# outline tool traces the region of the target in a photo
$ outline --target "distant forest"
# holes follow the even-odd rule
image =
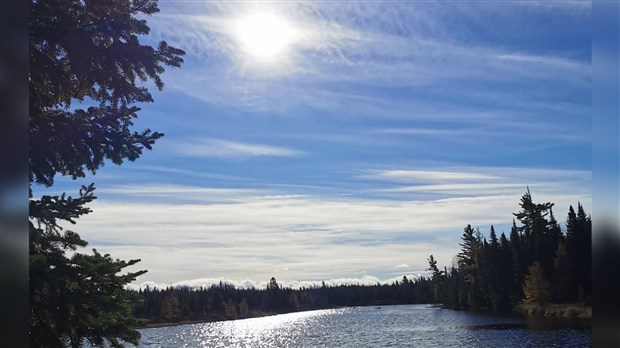
[[[576,304],[589,305],[591,301],[591,218],[578,202],[577,211],[570,205],[564,231],[554,217],[552,203],[534,204],[529,189],[521,198],[519,213],[514,213],[512,228],[508,236],[504,232],[498,237],[492,225],[487,239],[479,230],[467,225],[461,237],[461,250],[450,267],[439,268],[433,254],[428,257],[430,275],[412,279],[403,278],[390,284],[326,286],[324,282],[321,287],[293,289],[280,286],[273,277],[265,289],[239,289],[224,283],[205,288],[171,287],[164,289],[146,288],[138,291],[143,301],[132,310],[141,325],[187,321],[208,321],[245,318],[270,314],[347,306],[430,303],[437,303],[449,308],[509,312],[522,303],[543,307],[548,304]]]

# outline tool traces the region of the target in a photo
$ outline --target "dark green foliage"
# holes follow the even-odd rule
[[[523,236],[518,231],[515,221],[513,219],[513,225],[511,229],[510,236],[511,255],[512,261],[510,272],[513,276],[510,288],[511,290],[511,300],[513,304],[520,300],[523,295],[521,285],[526,273],[528,263],[527,254],[524,249],[526,248]]]
[[[572,206],[570,207],[567,219],[566,246],[568,258],[571,260],[577,288],[581,288],[583,302],[588,302],[592,294],[591,279],[592,257],[592,225],[590,217],[586,215],[582,205],[578,202],[578,209],[576,215]]]
[[[153,101],[145,82],[152,81],[159,90],[164,86],[160,78],[165,66],[180,67],[184,52],[162,42],[155,48],[140,43],[139,36],[148,34],[149,30],[145,20],[137,17],[158,12],[157,2],[152,0],[49,0],[30,3],[29,44],[29,112],[30,248],[30,337],[32,347],[79,347],[84,340],[95,346],[111,345],[120,348],[122,342],[138,343],[139,333],[132,328],[131,308],[140,297],[122,288],[146,271],[133,272],[123,275],[118,274],[140,260],[122,261],[113,259],[108,255],[79,253],[79,248],[88,245],[77,233],[60,228],[63,223],[75,224],[77,218],[91,211],[85,205],[94,199],[94,185],[82,188],[77,199],[66,195],[33,197],[32,185],[53,186],[56,174],[73,178],[84,177],[87,172],[95,173],[108,159],[116,164],[137,159],[145,148],[149,149],[162,134],[150,130],[134,131],[130,129],[140,109],[132,104]]]
[[[498,256],[493,262],[496,262],[496,266],[498,274],[498,286],[497,310],[503,312],[509,310],[512,304],[517,301],[517,297],[513,299],[511,289],[513,285],[513,280],[514,278],[511,271],[513,263],[510,241],[506,237],[506,236],[503,232],[500,237],[499,244],[500,244]]]
[[[132,281],[145,271],[117,275],[125,268],[139,262],[139,260],[124,261],[112,259],[108,254],[102,255],[94,249],[92,255],[74,252],[70,257],[66,254],[67,249],[73,251],[88,244],[77,233],[63,230],[58,224],[60,220],[70,221],[91,211],[83,206],[95,198],[93,194],[93,185],[81,189],[79,198],[65,197],[44,197],[40,201],[31,200],[31,216],[39,216],[30,221],[30,333],[31,345],[38,347],[63,347],[68,344],[78,348],[85,340],[95,346],[101,346],[107,340],[112,346],[120,347],[120,341],[137,342],[139,334],[130,328],[134,323],[131,313],[132,306],[140,299],[134,294],[123,289],[124,285]]]
[[[470,224],[465,227],[462,237],[461,251],[458,255],[459,271],[467,285],[467,292],[466,296],[468,305],[475,308],[482,306],[481,299],[482,274],[480,271],[480,267],[482,260],[482,256],[483,245],[479,231],[472,228]]]
[[[272,291],[276,291],[280,290],[280,288],[275,278],[273,276],[270,280],[269,284],[267,286],[267,290]]]
[[[80,238],[77,233],[65,230],[59,226],[61,220],[72,222],[80,216],[91,211],[85,205],[94,199],[94,185],[81,188],[79,198],[63,196],[44,196],[39,200],[30,200],[30,260],[29,281],[30,319],[30,336],[31,346],[40,347],[80,347],[85,340],[94,346],[103,346],[105,342],[115,347],[122,347],[121,341],[137,343],[140,334],[132,328],[135,322],[131,314],[132,307],[141,299],[137,295],[122,288],[146,271],[132,272],[122,275],[118,275],[127,267],[136,264],[139,260],[122,261],[113,259],[107,254],[103,255],[94,250],[92,255],[77,252],[78,248],[86,246],[87,242]],[[73,251],[70,257],[66,251]]]
[[[67,0],[33,1],[30,13],[30,78],[29,82],[30,98],[30,181],[47,186],[52,186],[56,174],[68,175],[74,178],[85,176],[85,170],[94,172],[108,159],[119,165],[124,159],[135,160],[145,148],[149,148],[162,134],[148,130],[134,133],[130,130],[139,108],[130,104],[153,101],[152,96],[142,82],[152,80],[159,89],[164,88],[160,77],[166,65],[177,67],[182,63],[183,51],[172,47],[162,41],[157,48],[140,44],[139,36],[148,34],[149,30],[145,20],[136,18],[139,13],[150,15],[159,11],[155,0],[109,0],[89,1]],[[72,107],[79,100],[93,105],[85,109]]]
[[[463,243],[459,244],[462,248],[458,256],[459,267],[465,271],[469,282],[473,282],[474,271],[479,263],[479,253],[482,245],[479,234],[475,232],[471,225],[467,225],[464,229],[462,237],[461,238]]]
[[[508,266],[503,261],[502,250],[493,226],[491,226],[490,235],[490,243],[484,244],[483,261],[482,263],[485,277],[484,282],[484,291],[488,293],[488,300],[490,303],[491,308],[497,311],[505,310],[509,304],[508,289],[502,277],[502,267]]]
[[[80,347],[84,341],[94,346],[103,346],[106,341],[114,347],[122,347],[121,341],[136,342],[139,338],[139,333],[132,329],[136,322],[131,315],[132,306],[140,300],[139,296],[123,289],[124,285],[132,281],[145,271],[120,275],[116,275],[125,268],[138,262],[139,260],[124,261],[111,259],[109,254],[102,255],[93,249],[93,255],[76,254],[70,258],[55,260],[47,264],[39,257],[33,261],[31,272],[38,283],[31,283],[31,332],[36,332],[36,335],[31,335],[31,345],[39,347],[63,347],[67,344],[73,347]],[[48,266],[55,266],[51,270]]]
[[[547,203],[537,204],[533,202],[531,194],[528,188],[526,193],[522,196],[520,205],[522,210],[514,215],[523,225],[517,229],[523,234],[523,239],[526,251],[527,265],[531,265],[535,261],[539,261],[546,276],[550,277],[553,267],[553,257],[558,245],[559,240],[557,224],[553,216],[552,211],[553,203]],[[551,221],[546,218],[549,213],[551,217]]]
[[[566,249],[565,243],[561,242],[558,246],[558,248],[555,254],[553,277],[553,283],[552,281],[553,288],[554,300],[559,303],[574,303],[577,297],[575,292],[577,289],[575,285],[572,260],[568,256]]]
[[[450,308],[486,309],[503,312],[510,311],[512,307],[524,301],[540,304],[550,301],[557,303],[574,303],[578,301],[587,304],[591,298],[591,280],[588,275],[591,264],[591,220],[579,203],[577,214],[571,206],[568,216],[566,238],[554,217],[551,203],[535,204],[528,189],[521,199],[521,211],[513,215],[523,224],[519,227],[514,220],[509,239],[503,232],[498,240],[495,230],[492,225],[489,235],[489,242],[468,224],[465,228],[462,236],[461,251],[458,255],[458,269],[452,268],[442,279],[439,293],[434,298]],[[437,269],[437,262],[432,255],[429,259],[429,269],[433,274]]]

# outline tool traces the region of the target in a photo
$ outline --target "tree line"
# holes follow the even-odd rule
[[[225,283],[194,289],[187,287],[168,287],[164,289],[150,288],[141,289],[137,292],[142,296],[142,303],[134,307],[133,315],[142,323],[175,322],[186,320],[220,320],[246,318],[268,314],[351,306],[426,303],[432,301],[430,280],[424,277],[412,281],[405,276],[399,281],[395,281],[391,284],[359,285],[345,285],[329,286],[323,282],[322,286],[294,289],[280,286],[273,277],[265,289],[249,288],[239,288]]]
[[[576,212],[571,204],[568,212],[565,230],[561,228],[553,213],[553,203],[534,203],[529,189],[521,198],[519,213],[513,213],[519,224],[514,219],[509,235],[503,233],[498,237],[492,225],[487,239],[479,230],[467,225],[461,238],[461,250],[452,266],[440,269],[432,254],[428,260],[434,300],[448,307],[478,310],[509,311],[521,303],[540,305],[552,303],[579,303],[589,305],[591,301],[592,290],[591,279],[591,246],[592,224],[590,215],[586,214],[582,205],[578,203]]]

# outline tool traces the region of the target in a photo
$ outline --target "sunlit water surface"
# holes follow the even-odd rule
[[[435,308],[427,305],[399,305],[376,307],[359,307],[312,311],[286,314],[268,317],[147,329],[141,329],[140,347],[421,347],[425,348],[442,347],[590,347],[591,329],[587,323],[571,321],[529,320],[517,318]]]

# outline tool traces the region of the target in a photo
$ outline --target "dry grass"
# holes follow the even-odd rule
[[[571,318],[592,319],[592,307],[579,304],[550,304],[546,305],[528,304],[522,304],[516,307],[517,312],[530,316],[564,318]]]

